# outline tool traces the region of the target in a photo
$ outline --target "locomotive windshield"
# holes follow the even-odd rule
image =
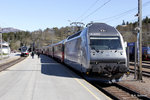
[[[95,36],[91,37],[90,38],[90,45],[91,49],[98,50],[121,50],[122,49],[121,42],[119,37],[113,37],[115,36],[111,37],[107,37],[109,36],[105,37],[104,36],[102,37],[96,37],[98,36],[94,37]]]
[[[22,47],[22,51],[25,52],[27,49],[27,47]]]

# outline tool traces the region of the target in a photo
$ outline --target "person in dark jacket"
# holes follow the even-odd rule
[[[38,52],[37,51],[38,59],[40,57],[40,53]]]
[[[34,52],[31,53],[32,59],[34,58]]]

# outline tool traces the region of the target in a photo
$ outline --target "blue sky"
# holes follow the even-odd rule
[[[67,26],[72,22],[77,21],[81,21],[86,24],[90,22],[91,21],[98,22],[102,22],[115,26],[122,23],[122,20],[129,21],[135,21],[138,19],[134,16],[137,12],[137,9],[135,9],[138,5],[138,0],[111,0],[108,2],[108,0],[0,0],[0,5],[1,3],[0,10],[0,27],[10,27],[19,28],[17,29],[32,31],[40,29],[44,29],[48,27],[50,28],[57,27],[63,27]],[[143,17],[147,16],[145,15],[150,15],[150,0],[142,0],[143,4],[144,4],[142,12],[143,12]],[[91,12],[93,14],[89,16],[88,16]],[[108,3],[104,5],[107,1]],[[129,12],[125,13],[123,13],[127,11]]]

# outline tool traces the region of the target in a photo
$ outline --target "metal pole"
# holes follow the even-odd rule
[[[134,57],[135,59],[134,72],[135,72],[134,75],[134,79],[138,78],[137,77],[136,75],[137,73],[136,69],[137,65],[137,43],[135,41],[135,53]]]
[[[129,69],[129,63],[130,59],[129,54],[129,45],[127,48],[127,65]]]
[[[138,76],[138,80],[142,80],[142,0],[138,0],[138,14],[139,28],[139,36],[140,34],[139,41],[139,54],[140,58],[139,65],[139,70],[138,74],[139,72]]]
[[[3,59],[2,47],[2,32],[0,32],[0,36],[1,42],[1,59]]]

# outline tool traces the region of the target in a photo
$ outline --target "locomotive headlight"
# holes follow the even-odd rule
[[[95,62],[95,64],[98,64],[98,62]]]

